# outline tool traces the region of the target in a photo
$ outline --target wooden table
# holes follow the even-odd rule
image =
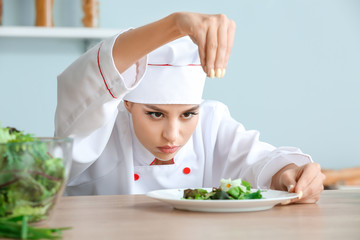
[[[172,206],[149,198],[143,195],[93,196],[62,197],[54,214],[46,225],[53,227],[59,227],[72,226],[71,230],[64,231],[64,239],[74,239],[78,240],[87,239],[107,240],[112,239],[152,239],[156,240],[167,239],[194,239],[203,240],[214,239],[218,240],[231,239],[330,239],[339,239],[343,240],[360,239],[360,190],[328,190],[323,192],[320,201],[316,204],[296,204],[284,206],[278,206],[266,211],[238,213],[208,213],[181,211],[172,208]]]

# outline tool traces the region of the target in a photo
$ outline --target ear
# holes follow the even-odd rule
[[[124,100],[124,105],[128,112],[131,113],[132,108],[133,104],[134,103]]]

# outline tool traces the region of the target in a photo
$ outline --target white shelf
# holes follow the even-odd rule
[[[113,36],[120,32],[120,29],[108,29],[96,28],[66,27],[12,27],[0,26],[0,37],[7,37],[42,38],[58,38],[81,39],[102,39]]]

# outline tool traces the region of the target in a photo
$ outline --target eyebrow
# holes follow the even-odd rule
[[[197,105],[191,108],[186,110],[185,112],[190,112],[199,110],[199,105]]]
[[[167,113],[167,111],[158,107],[154,105],[149,104],[145,104],[144,103],[145,107],[152,109],[153,111],[164,112],[162,113]],[[199,109],[199,105],[195,105],[195,106],[185,110],[184,112],[183,110],[184,113],[187,112],[197,111]]]

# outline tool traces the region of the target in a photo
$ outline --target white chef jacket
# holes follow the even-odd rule
[[[59,137],[70,137],[74,139],[73,156],[72,166],[66,189],[66,195],[91,195],[136,194],[145,193],[151,190],[170,188],[184,188],[217,187],[221,178],[241,178],[250,182],[253,187],[262,188],[269,188],[272,176],[285,165],[292,163],[300,166],[312,161],[310,156],[302,153],[298,148],[290,147],[284,147],[276,148],[269,144],[259,141],[259,133],[255,131],[246,131],[242,124],[233,119],[225,105],[216,101],[205,100],[200,104],[198,125],[190,139],[179,151],[174,158],[174,164],[166,165],[150,165],[155,158],[147,149],[142,146],[135,135],[130,114],[123,105],[122,98],[139,84],[147,68],[147,57],[142,58],[121,75],[117,70],[112,57],[112,50],[116,35],[96,45],[77,60],[58,76],[58,102],[55,119],[55,135]]]

